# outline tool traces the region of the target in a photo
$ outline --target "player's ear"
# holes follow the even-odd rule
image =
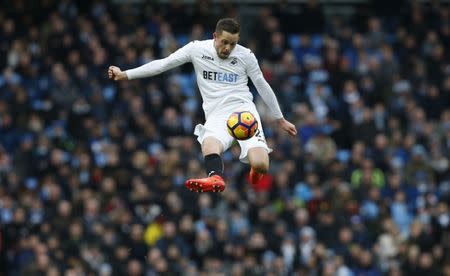
[[[217,37],[217,36],[216,32],[213,32],[213,38],[216,39]]]

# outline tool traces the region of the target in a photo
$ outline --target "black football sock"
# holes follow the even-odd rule
[[[205,163],[205,167],[208,177],[214,175],[218,175],[222,177],[223,177],[223,164],[222,157],[218,154],[209,154],[204,157]]]

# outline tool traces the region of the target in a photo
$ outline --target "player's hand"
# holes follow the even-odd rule
[[[293,137],[297,135],[297,130],[295,126],[295,125],[288,121],[284,118],[281,118],[277,120],[277,122],[281,128],[285,131],[290,135],[293,136]]]
[[[110,66],[108,69],[108,77],[113,80],[117,81],[124,80],[128,80],[128,78],[125,72],[121,71],[121,70],[119,67],[115,66]]]

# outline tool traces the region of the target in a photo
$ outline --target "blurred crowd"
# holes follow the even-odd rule
[[[255,18],[242,15],[241,5],[219,5],[203,0],[187,6],[176,0],[164,5],[108,3],[103,1],[48,0],[40,1],[15,0],[0,2],[0,275],[302,275],[450,275],[450,7],[436,2],[413,1],[391,8],[381,5],[359,5],[354,16],[327,16],[317,0],[309,0],[302,4],[290,4],[282,0],[271,6],[257,6]],[[193,134],[193,127],[204,120],[192,66],[188,64],[153,78],[116,83],[107,79],[107,66],[114,65],[128,69],[165,56],[192,40],[211,38],[216,21],[223,16],[239,18],[243,25],[241,43],[254,51],[265,76],[275,91],[285,116],[297,125],[299,133],[297,138],[288,137],[267,118],[263,118],[264,128],[272,152],[270,173],[254,188],[247,183],[248,166],[238,162],[239,148],[234,146],[224,154],[226,187],[224,194],[197,194],[187,191],[183,185],[186,178],[204,176],[200,148]],[[263,116],[266,107],[252,87],[258,108]]]

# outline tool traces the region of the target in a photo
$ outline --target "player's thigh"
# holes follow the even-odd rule
[[[201,145],[203,154],[220,153],[228,149],[231,145],[233,141],[233,137],[230,136],[227,130],[226,121],[229,115],[225,114],[218,113],[214,116],[210,116],[206,121],[204,125],[198,125],[196,126],[194,134],[198,136],[197,140]]]

